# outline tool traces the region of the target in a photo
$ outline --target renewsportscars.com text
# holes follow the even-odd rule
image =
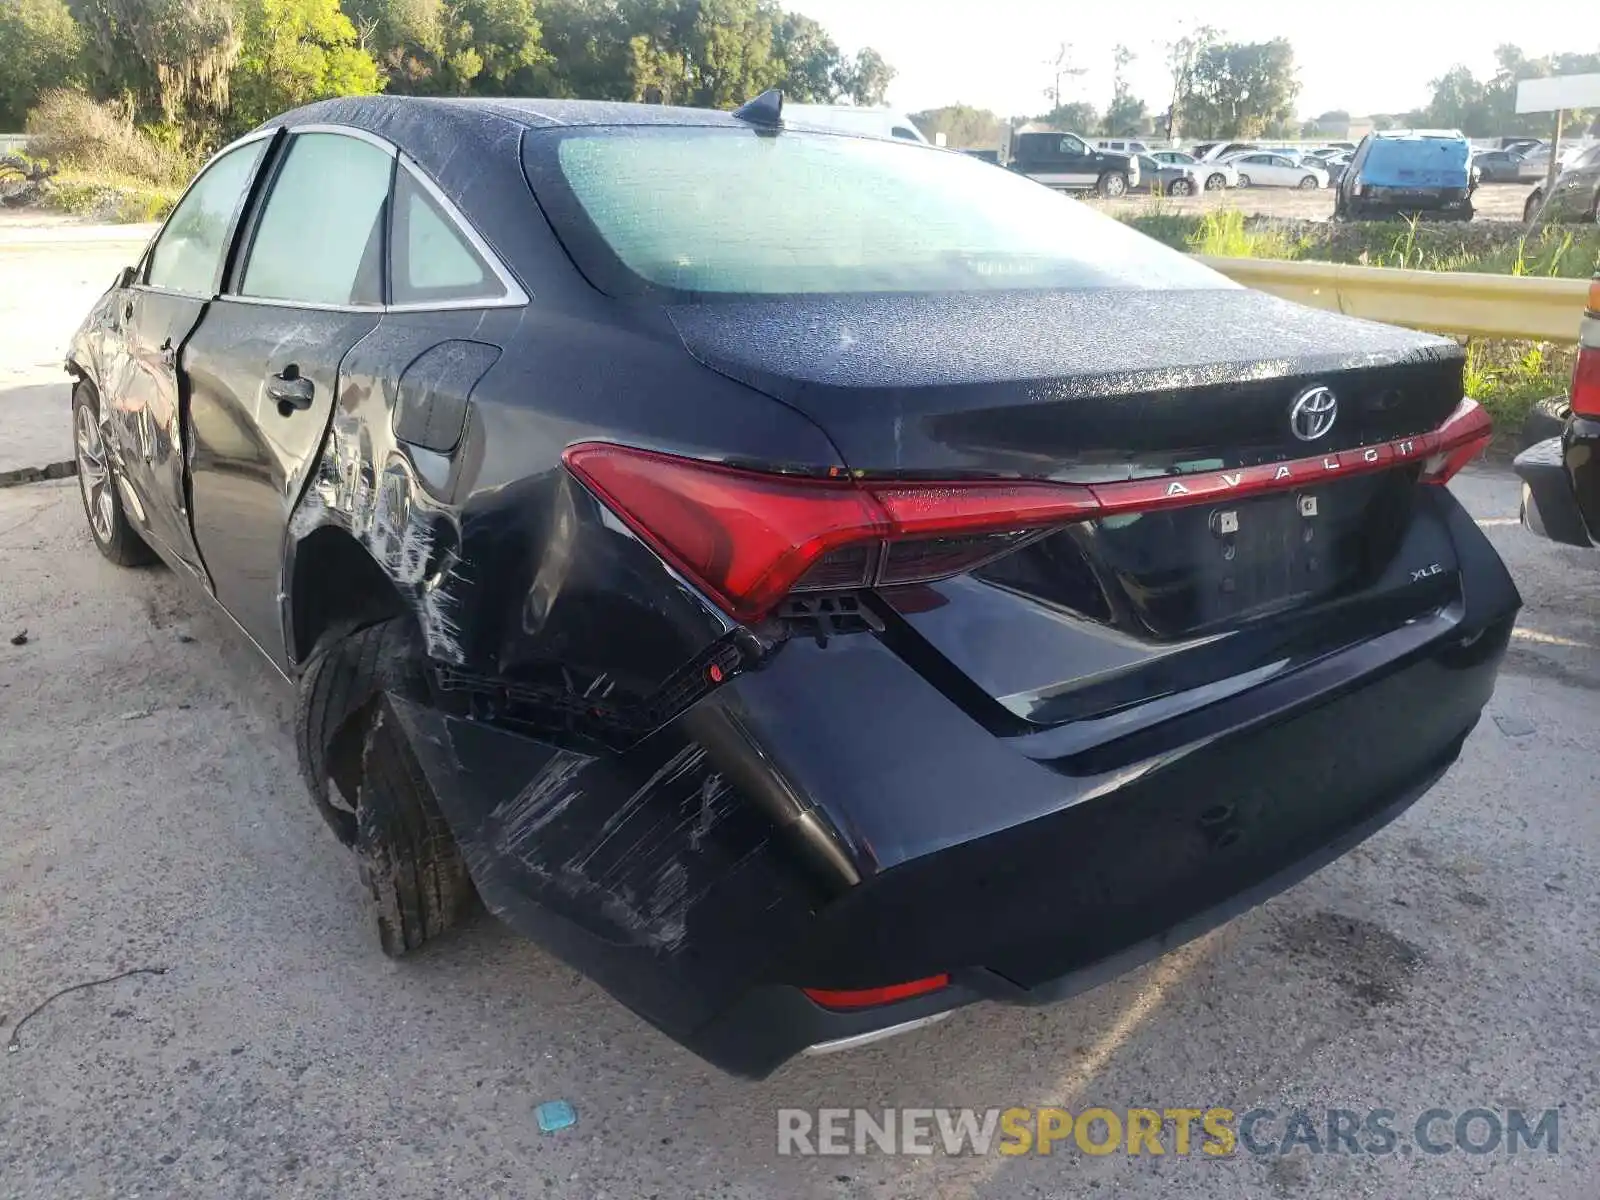
[[[1253,1109],[1240,1113],[1228,1108],[1087,1108],[1074,1113],[1063,1108],[1016,1108],[780,1109],[777,1114],[778,1154],[840,1156],[873,1154],[970,1156],[1069,1153],[1224,1157],[1242,1152],[1257,1155],[1318,1154],[1386,1156],[1559,1152],[1559,1111],[1477,1108],[1456,1111],[1435,1107],[1410,1116],[1391,1109]]]

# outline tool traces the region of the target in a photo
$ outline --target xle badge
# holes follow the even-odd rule
[[[1411,582],[1418,582],[1430,577],[1438,575],[1444,571],[1441,564],[1435,563],[1423,568],[1411,571]]]

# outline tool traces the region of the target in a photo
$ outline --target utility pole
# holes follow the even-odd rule
[[[1062,77],[1079,77],[1086,73],[1087,68],[1076,68],[1072,66],[1072,47],[1070,43],[1063,42],[1059,44],[1057,55],[1051,60],[1047,60],[1046,65],[1052,68],[1054,73],[1053,86],[1045,90],[1046,97],[1050,99],[1052,110],[1060,108],[1061,104],[1062,84]]]
[[[1548,198],[1554,191],[1555,182],[1559,173],[1558,163],[1560,154],[1560,144],[1563,132],[1564,114],[1564,109],[1556,109],[1554,132],[1544,192],[1544,196]]]

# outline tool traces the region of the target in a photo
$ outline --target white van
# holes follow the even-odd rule
[[[1095,142],[1096,147],[1103,150],[1134,155],[1148,155],[1150,151],[1146,143],[1139,140],[1123,139],[1102,139]]]
[[[783,119],[785,123],[863,135],[900,139],[928,145],[927,140],[906,114],[887,109],[834,105],[805,104],[786,102],[783,108]]]

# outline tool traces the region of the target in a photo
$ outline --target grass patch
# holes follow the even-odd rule
[[[41,184],[40,197],[44,207],[94,220],[112,223],[145,223],[160,220],[170,211],[180,193],[179,188],[157,185],[128,177],[88,175],[76,172],[63,172]]]
[[[1524,421],[1538,401],[1568,393],[1578,347],[1512,340],[1472,339],[1467,342],[1467,359],[1463,382],[1466,395],[1480,403],[1491,416],[1496,430],[1496,446],[1513,452]]]
[[[1507,222],[1483,222],[1466,225],[1422,222],[1318,222],[1247,216],[1237,210],[1220,209],[1198,214],[1157,210],[1124,215],[1121,220],[1156,240],[1180,251],[1228,257],[1320,261],[1355,265],[1584,279],[1600,270],[1600,226],[1528,226]]]

